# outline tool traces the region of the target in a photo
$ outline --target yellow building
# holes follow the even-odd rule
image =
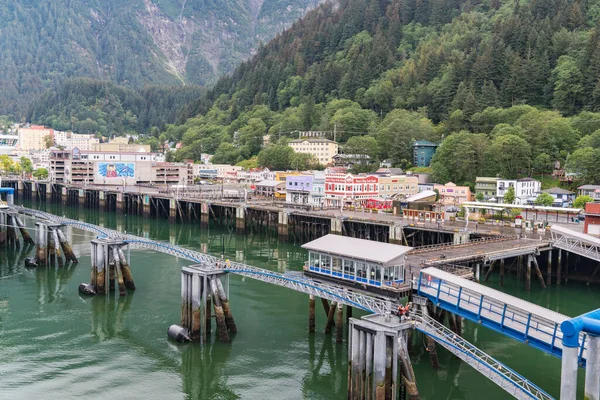
[[[470,189],[468,186],[458,186],[451,182],[449,182],[444,185],[438,184],[434,184],[434,190],[438,190],[440,198],[439,197],[439,202],[446,205],[452,205],[456,206],[461,204],[466,201],[471,201],[472,197]]]
[[[379,178],[379,197],[391,197],[395,195],[411,196],[418,193],[418,177],[414,176],[383,176]]]
[[[31,125],[28,127],[23,127],[18,129],[19,142],[18,147],[22,150],[43,150],[47,148],[46,141],[46,137],[53,138],[54,130],[43,126],[37,125]]]
[[[312,138],[310,139],[301,139],[291,140],[288,144],[296,153],[312,154],[320,164],[324,165],[333,164],[333,158],[338,152],[338,144],[332,140],[320,138]]]
[[[276,171],[275,174],[275,180],[278,182],[285,182],[288,175],[289,176],[293,176],[302,175],[302,172],[296,171]]]

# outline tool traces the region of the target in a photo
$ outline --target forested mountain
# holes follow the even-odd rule
[[[2,0],[0,7],[0,114],[11,113],[18,117],[23,115],[34,97],[47,89],[57,89],[65,78],[85,77],[108,81],[129,87],[139,88],[148,85],[171,85],[183,83],[205,85],[213,82],[223,73],[231,72],[240,62],[252,54],[260,42],[268,40],[317,4],[319,0],[101,0]]]
[[[78,133],[110,135],[129,133],[150,133],[153,127],[157,134],[166,124],[175,122],[182,107],[204,94],[205,89],[197,86],[147,86],[141,89],[131,89],[116,85],[110,82],[93,80],[86,78],[69,79],[56,89],[46,91],[30,108],[27,114],[27,121],[45,125],[58,130],[71,130]]]
[[[297,129],[337,130],[339,139],[355,151],[359,146],[381,159],[390,158],[397,165],[407,165],[411,139],[445,140],[433,165],[437,179],[471,183],[476,174],[500,174],[514,176],[530,173],[535,164],[538,170],[548,170],[553,160],[564,162],[577,147],[594,149],[596,160],[600,161],[600,150],[588,136],[600,128],[600,69],[600,5],[598,0],[485,0],[341,0],[337,3],[324,3],[259,50],[256,56],[240,65],[231,76],[222,78],[212,90],[187,107],[185,113],[192,118],[183,125],[169,127],[165,133],[175,139],[183,138],[185,146],[179,156],[191,156],[199,146],[215,147],[215,139],[227,142],[217,151],[218,161],[233,161],[254,156],[261,148],[255,144],[263,134],[270,133],[275,139]],[[587,162],[594,159],[589,151]]]

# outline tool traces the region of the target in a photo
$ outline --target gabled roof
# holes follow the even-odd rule
[[[379,264],[385,266],[399,265],[406,253],[413,249],[410,247],[368,240],[346,237],[339,235],[329,234],[303,245],[300,247],[310,250],[322,253],[347,257],[352,259],[363,260]]]
[[[571,195],[575,194],[574,192],[564,189],[557,187],[553,187],[553,188],[542,190],[542,192],[550,194],[567,195]]]

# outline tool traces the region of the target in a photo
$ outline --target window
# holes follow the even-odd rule
[[[345,259],[343,261],[344,273],[345,275],[349,275],[350,277],[354,277],[354,261]]]
[[[327,271],[329,271],[331,268],[331,256],[325,255],[321,255],[321,268]]]
[[[342,270],[342,259],[337,257],[333,257],[332,260],[332,271],[335,272],[340,273]]]
[[[356,262],[356,277],[359,278],[366,278],[366,272],[367,272],[366,268],[366,264],[362,262]]]

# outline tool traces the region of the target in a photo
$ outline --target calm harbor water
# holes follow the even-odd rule
[[[229,345],[212,340],[208,345],[192,344],[179,345],[167,340],[166,329],[173,323],[180,323],[180,268],[190,262],[147,250],[131,250],[131,263],[137,290],[125,298],[81,297],[77,292],[78,284],[90,280],[89,242],[95,235],[77,230],[69,230],[80,264],[62,269],[24,269],[22,259],[26,254],[4,249],[0,250],[0,399],[142,398],[159,399],[344,399],[346,394],[347,374],[347,347],[322,333],[326,317],[321,308],[317,308],[317,333],[308,336],[308,300],[306,295],[237,276],[230,278],[231,304],[239,331]],[[279,243],[276,237],[256,234],[239,235],[225,228],[202,229],[198,223],[171,223],[161,220],[48,205],[48,211],[142,236],[158,239],[276,271],[300,270],[306,255],[297,243]],[[411,355],[422,399],[506,399],[507,394],[463,362],[438,347],[441,367],[433,371],[420,335],[415,335],[414,351]],[[479,326],[464,322],[464,337],[558,398],[561,365],[559,360]],[[501,290],[568,315],[574,315],[599,307],[600,289],[572,283],[542,291],[534,280],[532,293],[525,292],[522,284],[510,274]],[[490,286],[497,287],[497,277],[491,277]]]

